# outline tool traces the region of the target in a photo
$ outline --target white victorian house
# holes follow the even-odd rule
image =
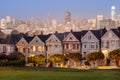
[[[48,57],[52,55],[59,54],[63,54],[62,38],[63,39],[65,35],[64,33],[63,33],[53,33],[46,41],[47,51],[47,55]]]
[[[31,55],[37,55],[41,54],[45,55],[45,43],[37,36],[36,36],[30,41],[29,46],[31,47],[30,52]]]
[[[9,55],[11,53],[16,52],[16,44],[19,40],[21,37],[21,35],[15,34],[11,35],[6,35],[8,36],[4,39],[0,39],[0,53],[1,53]]]
[[[85,58],[87,54],[91,53],[92,52],[97,52],[101,50],[100,47],[101,44],[100,41],[101,36],[107,31],[105,29],[102,29],[98,30],[91,30],[86,33],[81,39],[82,48],[82,52],[83,58]]]
[[[117,29],[112,29],[108,31],[102,36],[101,41],[102,45],[101,46],[102,53],[103,52],[107,58],[108,55],[108,52],[112,51],[112,50],[120,48],[120,31]]]

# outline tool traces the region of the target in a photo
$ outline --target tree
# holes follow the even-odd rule
[[[50,55],[49,60],[52,62],[59,62],[64,61],[65,57],[65,56],[58,54],[56,54],[51,56]]]
[[[120,49],[115,49],[117,50],[114,50],[108,53],[108,58],[111,60],[115,60],[117,66],[119,66],[120,56]]]
[[[7,55],[3,54],[0,54],[0,60],[3,60],[7,59]]]
[[[97,61],[104,59],[104,54],[100,52],[93,52],[91,53],[90,53],[86,56],[86,60],[89,61],[90,61],[94,64],[94,68],[95,66]]]
[[[79,64],[82,59],[82,54],[78,53],[70,53],[65,56],[68,58],[69,62],[70,60],[73,61],[74,65],[75,68],[76,66],[79,61]]]
[[[9,60],[10,65],[25,65],[25,57],[22,53],[18,52],[13,52],[15,53],[11,53],[7,56],[8,58],[8,62]]]
[[[25,60],[25,57],[22,53],[18,52],[13,52],[15,53],[10,53],[8,56],[8,60],[21,60],[19,61]]]
[[[29,62],[40,65],[41,64],[44,62],[45,62],[46,59],[44,55],[35,55],[37,56],[30,57],[28,58],[28,62]]]

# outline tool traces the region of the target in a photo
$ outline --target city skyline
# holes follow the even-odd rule
[[[34,18],[38,18],[42,20],[46,20],[48,16],[49,13],[51,17],[51,19],[56,19],[61,21],[62,20],[63,22],[64,18],[64,15],[66,11],[70,11],[73,19],[78,17],[81,18],[94,18],[98,15],[104,15],[106,17],[110,18],[110,14],[111,6],[115,6],[116,8],[117,15],[118,14],[120,14],[120,1],[118,0],[106,0],[102,1],[94,0],[90,1],[92,0],[87,1],[89,0],[81,0],[67,1],[69,0],[64,1],[62,0],[58,1],[54,0],[50,1],[46,0],[19,0],[21,1],[15,0],[10,0],[12,1],[5,0],[1,0],[0,3],[0,7],[1,13],[0,18],[4,18],[5,16],[9,15],[16,18],[24,19],[28,19],[32,17]]]

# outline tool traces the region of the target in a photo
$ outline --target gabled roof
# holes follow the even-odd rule
[[[83,30],[85,31],[77,32],[72,32],[73,35],[80,41],[81,41],[81,39],[87,32],[87,30]]]
[[[96,37],[96,38],[100,40],[103,35],[108,31],[104,28],[105,29],[94,30],[90,30]]]
[[[1,39],[0,42],[2,44],[16,44],[22,37],[29,43],[32,39],[34,37],[30,37],[26,35],[21,33],[22,34],[18,34],[6,35],[8,36],[4,39]]]
[[[49,37],[51,34],[47,34],[49,35],[38,35],[38,36],[42,41],[42,42],[46,43],[45,42]]]
[[[29,43],[34,37],[35,36],[31,37],[26,35],[21,36]]]
[[[0,43],[3,44],[15,44],[21,39],[22,35],[23,34],[13,34],[11,35],[6,35],[8,36],[4,39],[1,39]]]
[[[61,41],[67,36],[69,32],[61,33],[56,33],[58,32],[54,33],[57,38]]]
[[[117,29],[110,29],[117,35],[120,39],[120,31]]]

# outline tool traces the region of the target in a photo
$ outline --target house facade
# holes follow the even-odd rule
[[[120,32],[116,29],[112,29],[108,31],[101,37],[101,49],[103,53],[104,53],[107,58],[108,56],[108,52],[109,52],[116,49],[120,48]]]
[[[41,40],[39,36],[35,36],[30,42],[29,44],[30,50],[29,54],[32,55],[41,55],[39,54],[45,55],[46,51],[45,43]]]
[[[80,53],[80,40],[78,39],[82,36],[78,36],[82,33],[78,32],[74,33],[76,32],[70,32],[63,40],[63,52],[64,54],[75,53]],[[77,34],[77,37],[74,35]]]
[[[48,57],[52,55],[59,54],[63,54],[62,43],[58,36],[55,35],[57,34],[52,34],[46,41],[47,51],[47,55]],[[59,33],[59,35],[60,35],[60,34]]]
[[[0,44],[0,53],[6,54],[9,55],[11,53],[15,52],[15,46],[11,44]]]
[[[7,35],[7,37],[3,39],[0,39],[0,53],[6,54],[9,55],[11,53],[16,52],[16,45],[15,44],[20,40],[21,36],[21,34],[17,35],[19,34],[14,34],[12,35]]]
[[[82,49],[82,53],[83,57],[86,57],[87,54],[92,52],[96,52],[100,51],[99,40],[95,35],[95,33],[94,35],[92,31],[88,31],[81,39]]]
[[[17,49],[17,51],[23,53],[25,55],[31,55],[29,54],[31,51],[31,47],[29,46],[29,42],[34,38],[32,37],[23,36],[17,43],[16,45]]]
[[[16,45],[19,52],[23,53],[25,55],[29,56],[40,55],[41,54],[46,56],[46,49],[45,40],[50,36],[48,35],[40,35],[38,36],[30,37],[26,36],[22,37],[18,42]]]

